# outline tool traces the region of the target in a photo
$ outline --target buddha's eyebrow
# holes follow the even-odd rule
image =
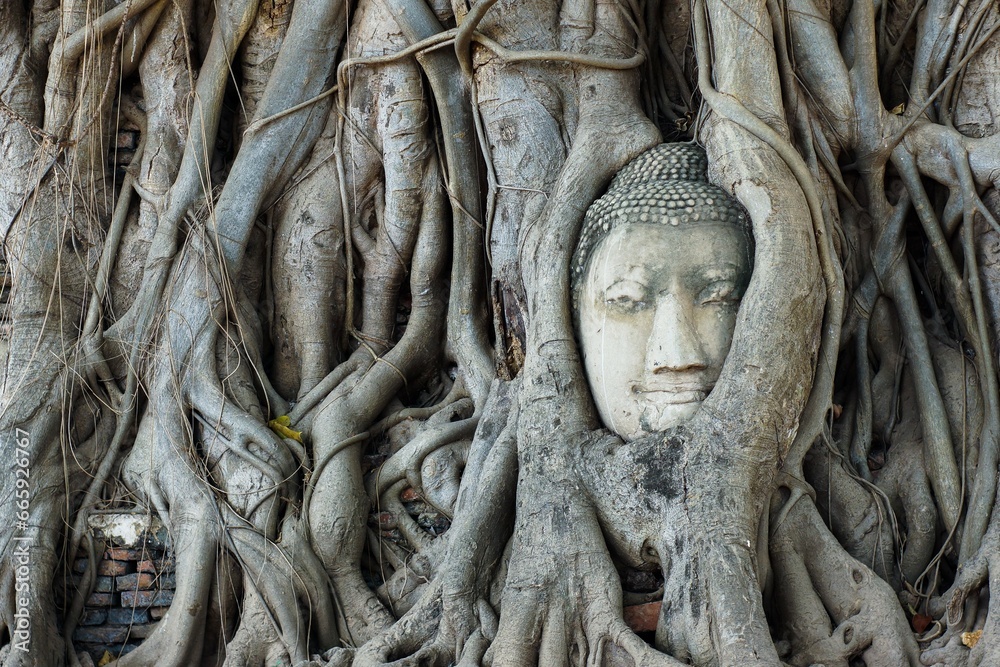
[[[741,275],[741,267],[733,263],[720,263],[705,267],[688,275],[685,280],[685,283],[692,288],[699,288],[709,283],[726,280],[724,281],[738,282]]]
[[[606,284],[603,289],[607,290],[624,283],[629,283],[636,284],[644,288],[648,287],[647,273],[646,268],[640,265],[631,267],[621,274],[613,277],[611,281]]]
[[[699,274],[707,279],[722,278],[726,278],[733,279],[739,276],[741,272],[741,267],[736,264],[727,262],[713,265],[702,269]]]

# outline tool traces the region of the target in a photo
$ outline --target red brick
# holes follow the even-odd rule
[[[129,628],[129,640],[144,639],[149,637],[159,624],[157,623],[147,623],[149,624],[133,625]]]
[[[105,551],[105,559],[121,561],[139,561],[144,559],[148,559],[155,554],[150,549],[131,549],[115,547],[109,548]]]
[[[400,500],[403,502],[411,502],[415,501],[420,500],[420,496],[417,494],[415,490],[410,487],[405,488],[400,495]]]
[[[118,576],[126,573],[127,568],[125,562],[110,560],[102,560],[98,565],[97,571],[98,575],[105,576]]]
[[[116,142],[116,148],[123,149],[135,149],[138,145],[138,133],[133,131],[122,131],[117,133]]]
[[[119,576],[116,580],[119,591],[140,590],[145,590],[155,588],[155,584],[156,576],[153,574],[141,572]]]
[[[662,603],[660,602],[651,602],[649,603],[630,606],[624,608],[624,619],[626,624],[635,632],[642,632],[655,631],[659,619]]]
[[[137,563],[137,570],[140,572],[156,573],[161,572],[169,572],[174,570],[174,562],[173,558],[164,558],[155,560],[151,559],[143,560]]]
[[[169,606],[173,598],[173,591],[158,591],[142,590],[136,591],[126,591],[121,594],[121,606],[125,607],[144,608],[154,606]]]
[[[85,603],[87,606],[94,607],[108,607],[113,603],[114,595],[113,593],[103,593],[99,592],[97,593],[92,593],[87,599]]]
[[[74,641],[78,642],[95,643],[118,644],[125,642],[128,637],[128,628],[120,626],[105,626],[101,627],[79,627],[74,631],[73,636]]]

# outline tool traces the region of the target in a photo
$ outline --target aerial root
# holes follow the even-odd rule
[[[254,587],[275,615],[278,627],[292,656],[296,655],[295,649],[300,648],[304,658],[306,642],[305,629],[311,625],[318,642],[327,647],[339,644],[335,606],[329,578],[310,548],[300,516],[290,516],[283,521],[280,544],[270,540],[253,529],[230,528],[231,545],[237,553],[244,568],[248,585]],[[307,619],[303,620],[297,612],[301,605],[305,610]]]
[[[392,662],[402,656],[408,656],[414,659],[420,654],[424,658],[435,657],[439,660],[443,659],[445,664],[453,660],[453,653],[448,653],[445,647],[436,645],[432,640],[437,629],[442,607],[439,581],[431,584],[415,606],[405,614],[388,630],[375,636],[357,650],[353,663],[354,667],[372,667]],[[421,654],[426,646],[429,650]]]

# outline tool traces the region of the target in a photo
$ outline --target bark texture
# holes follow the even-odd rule
[[[171,610],[139,648],[114,660],[124,665],[760,665],[1000,665],[1000,597],[989,594],[1000,572],[998,339],[1000,322],[999,14],[990,1],[860,2],[793,0],[18,0],[0,4],[0,452],[0,661],[11,666],[79,665],[89,660],[73,643],[99,549],[86,525],[93,511],[126,508],[161,518],[176,556],[177,589]],[[753,220],[754,268],[722,375],[693,420],[627,443],[600,424],[583,371],[571,314],[570,265],[586,210],[627,162],[662,141],[695,141],[707,149],[710,180],[740,201]],[[659,601],[656,629],[633,630],[622,608]],[[126,168],[116,171],[118,138],[125,130],[141,138]],[[80,586],[67,585],[76,557],[91,555]]]

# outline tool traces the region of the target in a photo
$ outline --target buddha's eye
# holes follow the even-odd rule
[[[624,283],[617,283],[606,290],[604,294],[604,304],[612,308],[624,312],[633,312],[643,310],[648,307],[649,303],[646,297],[646,288],[638,283],[626,282]]]
[[[644,301],[635,299],[631,297],[622,295],[614,298],[610,298],[605,300],[606,305],[610,306],[615,309],[632,312],[642,310],[646,308],[648,304]]]
[[[738,292],[735,282],[728,280],[721,280],[710,283],[698,294],[697,303],[700,305],[708,305],[712,304],[727,305],[731,305],[738,304],[743,295]]]

